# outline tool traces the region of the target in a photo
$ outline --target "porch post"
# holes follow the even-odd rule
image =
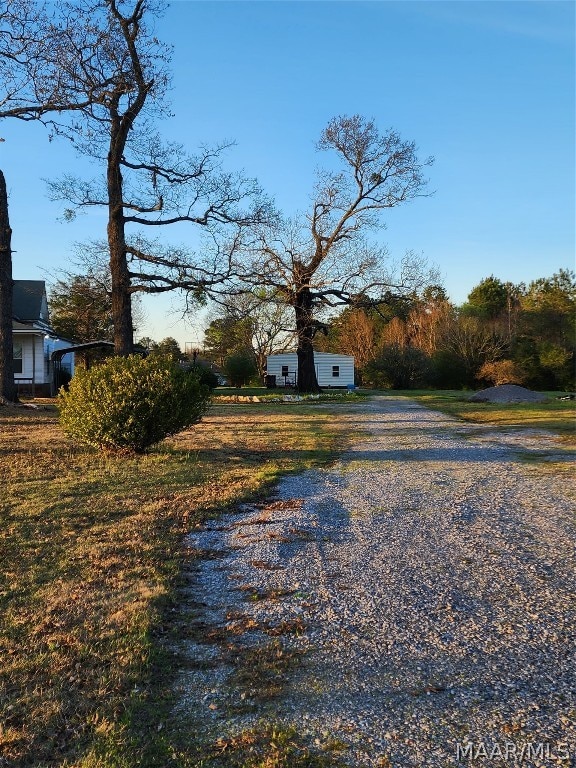
[[[32,372],[33,376],[32,377],[32,399],[35,399],[35,389],[36,367],[36,356],[35,345],[36,337],[34,334],[32,337],[32,356],[33,368]]]

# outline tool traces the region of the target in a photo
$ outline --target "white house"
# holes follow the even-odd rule
[[[50,326],[45,285],[45,281],[23,280],[15,280],[13,290],[13,340],[15,381],[20,392],[25,392],[34,395],[51,395],[53,370],[50,356],[55,350],[69,347],[71,342],[58,337]],[[74,354],[67,354],[62,365],[72,376],[74,367]]]
[[[354,385],[354,357],[340,354],[315,352],[314,357],[318,384],[322,387],[346,387]],[[288,386],[297,384],[297,375],[298,365],[296,351],[268,356],[267,361],[267,376],[276,376],[276,385],[281,386]]]

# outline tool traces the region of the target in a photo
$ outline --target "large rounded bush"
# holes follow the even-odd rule
[[[430,374],[430,361],[426,354],[419,349],[408,346],[404,347],[397,344],[392,344],[383,348],[379,357],[366,366],[365,379],[371,386],[396,389],[413,389],[426,384]]]
[[[211,390],[215,389],[218,385],[218,376],[211,370],[203,364],[198,364],[190,369],[190,373],[197,375],[200,382],[205,385]]]
[[[104,450],[142,453],[149,447],[199,421],[208,407],[210,396],[208,387],[200,383],[198,377],[182,370],[167,358],[130,356],[126,358],[115,357],[89,370],[78,370],[70,383],[68,391],[61,390],[59,395],[60,423],[69,435],[84,443]]]
[[[224,361],[224,372],[230,383],[234,387],[239,388],[249,383],[252,378],[257,374],[257,368],[253,356],[246,352],[241,351],[228,356]]]

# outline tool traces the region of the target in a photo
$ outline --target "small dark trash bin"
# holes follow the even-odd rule
[[[266,375],[265,380],[265,386],[270,389],[272,388],[276,388],[277,386],[276,379],[276,375]]]

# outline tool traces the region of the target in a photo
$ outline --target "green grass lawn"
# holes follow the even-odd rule
[[[281,388],[281,387],[270,389],[262,387],[244,387],[240,388],[226,387],[218,387],[214,392],[214,397],[216,402],[223,402],[232,398],[256,397],[260,402],[273,402],[281,400],[285,397],[294,399],[300,397],[304,400],[311,399],[323,402],[347,402],[360,399],[365,399],[368,395],[358,389],[348,393],[347,388],[325,388],[320,395],[299,395],[293,388]]]
[[[558,400],[567,393],[553,392],[546,393],[550,399],[541,403],[519,403],[509,404],[487,403],[474,403],[469,400],[471,393],[451,390],[407,390],[395,392],[391,391],[382,394],[396,395],[400,394],[414,399],[429,408],[443,412],[472,423],[493,424],[503,428],[526,429],[539,429],[548,431],[561,437],[569,442],[576,442],[576,400]]]
[[[0,764],[15,767],[67,766],[77,768],[189,765],[188,761],[173,756],[170,729],[159,731],[157,724],[170,721],[174,659],[166,649],[166,639],[179,630],[173,620],[184,558],[183,535],[197,523],[243,499],[260,497],[281,474],[324,464],[344,440],[329,412],[306,405],[268,405],[259,410],[243,405],[215,406],[200,424],[141,457],[105,457],[70,442],[59,429],[55,407],[46,403],[40,411],[0,407],[0,510],[3,518],[0,530]]]

